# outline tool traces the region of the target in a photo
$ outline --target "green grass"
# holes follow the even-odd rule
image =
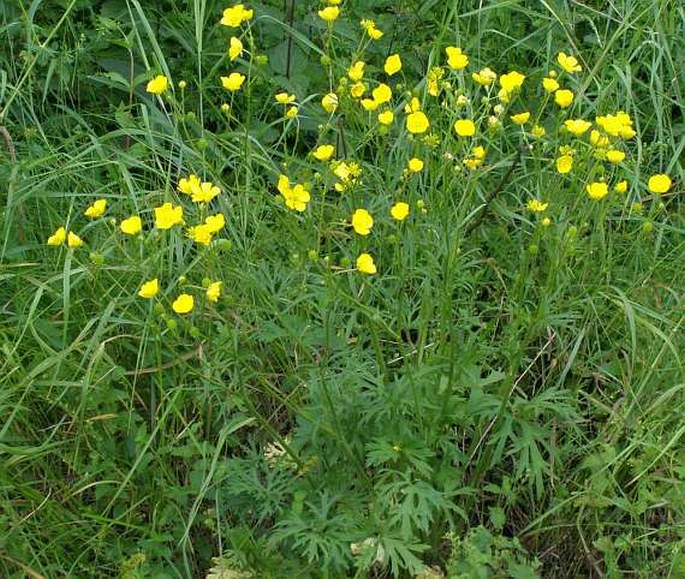
[[[685,9],[676,0],[595,2],[525,1],[461,3],[347,0],[331,29],[316,15],[322,4],[289,0],[254,3],[254,18],[237,29],[218,25],[225,5],[209,0],[180,2],[13,0],[0,4],[0,204],[0,576],[5,577],[685,577],[685,394],[684,219],[683,197]],[[587,138],[560,129],[564,120],[612,114],[629,113],[636,135],[610,141],[628,155],[618,166],[603,161]],[[348,67],[356,60],[366,61],[367,93],[381,81],[393,87],[393,101],[369,114],[349,94]],[[583,71],[558,77],[576,96],[570,108],[561,110],[540,86],[561,51],[578,56]],[[522,90],[497,114],[497,90],[477,86],[470,75],[484,67],[526,74]],[[336,145],[334,159],[358,162],[359,180],[338,191],[335,167],[309,154],[324,142]],[[196,204],[176,186],[192,172],[223,191],[207,205]],[[306,211],[292,211],[276,189],[279,173],[311,192]],[[192,242],[185,230],[220,212],[227,222],[208,247]],[[418,97],[435,141],[406,132],[404,106]],[[166,202],[184,206],[185,227],[154,228],[154,209]],[[83,247],[48,246],[46,240],[63,225],[86,241]],[[444,48],[462,47],[471,61],[461,72],[447,69]],[[360,207],[375,218],[370,236],[357,235],[349,221]],[[146,82],[160,73],[170,78],[173,87],[160,97],[145,92]],[[574,149],[572,171],[561,176],[554,168],[560,145]],[[427,73],[435,65],[444,68],[439,98],[428,95]],[[239,92],[225,92],[219,78],[235,70],[247,76]],[[274,94],[295,93],[298,118],[287,119]],[[472,140],[456,136],[453,121],[472,117],[478,129]],[[377,41],[362,40],[361,18],[372,18],[385,35]],[[124,236],[118,224],[131,215],[142,216],[143,234]],[[649,176],[663,173],[673,180],[668,193],[648,191]],[[181,292],[195,297],[193,312],[177,315],[171,305]],[[141,283],[158,277],[161,292],[151,301],[137,296]],[[608,182],[609,196],[593,202],[585,191],[591,181]],[[402,55],[402,72],[388,78],[382,64],[392,52]],[[487,150],[483,165],[471,171],[463,162],[478,144]],[[90,221],[82,213],[96,199],[108,199],[105,215]],[[341,95],[338,111],[326,115],[319,102],[331,90]],[[230,36],[240,36],[246,50],[234,63],[226,53]],[[355,267],[359,254],[371,254],[378,272],[368,276]],[[410,204],[409,218],[398,223],[388,211],[398,200]],[[222,294],[215,304],[204,295],[209,282],[222,281]],[[384,108],[394,110],[394,124],[384,129],[375,119]],[[510,114],[532,112],[525,129],[511,123]],[[530,198],[550,203],[542,214],[525,209]],[[416,175],[405,170],[412,156],[425,162]],[[544,138],[530,135],[534,121],[547,129]],[[624,178],[627,192],[612,190]]]

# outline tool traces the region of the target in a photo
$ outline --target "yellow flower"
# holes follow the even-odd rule
[[[64,243],[67,237],[67,233],[65,227],[59,227],[48,239],[46,243],[50,246],[58,246]]]
[[[228,8],[223,11],[223,16],[220,22],[221,25],[232,27],[239,27],[243,22],[248,21],[253,17],[253,10],[246,9],[243,4],[237,4]]]
[[[609,140],[607,136],[602,134],[598,131],[593,129],[590,133],[590,143],[597,148],[601,148],[605,147],[609,144]]]
[[[615,149],[611,149],[606,152],[606,158],[610,163],[614,164],[618,164],[622,162],[626,157],[626,153],[620,150]]]
[[[528,210],[535,212],[543,212],[548,208],[549,203],[544,203],[536,199],[530,199],[526,206]]]
[[[207,299],[211,302],[217,302],[219,297],[221,293],[222,283],[221,281],[216,281],[209,284],[206,290],[206,295]]]
[[[200,203],[208,203],[218,195],[221,193],[221,189],[210,182],[202,182],[201,184],[193,189],[191,198],[193,202]]]
[[[358,82],[363,78],[365,63],[362,61],[356,61],[348,70],[348,77],[354,82]]]
[[[122,220],[120,224],[120,228],[122,232],[128,235],[136,235],[142,231],[142,219],[138,216],[132,216],[128,218],[123,220]]]
[[[360,101],[363,108],[368,111],[373,111],[377,109],[379,105],[379,104],[375,99],[371,99],[367,98]]]
[[[159,285],[158,280],[159,279],[155,278],[142,284],[138,292],[138,296],[142,298],[148,299],[152,299],[157,295],[159,290]]]
[[[387,85],[382,82],[379,86],[372,90],[372,94],[374,99],[378,104],[382,104],[386,103],[390,101],[392,97],[392,89]]]
[[[312,154],[317,160],[322,161],[327,161],[331,158],[335,151],[335,146],[328,144],[324,145],[320,145],[314,150]]]
[[[67,237],[67,243],[68,247],[72,248],[76,248],[80,247],[84,245],[84,241],[76,234],[69,230]]]
[[[587,185],[586,188],[588,194],[591,199],[596,200],[600,200],[608,195],[608,187],[606,183],[602,182],[594,182]]]
[[[571,133],[577,136],[581,135],[587,131],[591,126],[591,122],[580,119],[569,119],[564,122],[566,129]]]
[[[352,217],[352,225],[356,233],[360,235],[365,236],[369,234],[374,222],[372,216],[364,209],[357,209],[354,213]]]
[[[570,154],[560,156],[556,160],[556,168],[558,173],[563,174],[569,173],[571,171],[573,164],[573,158]]]
[[[387,110],[378,114],[378,122],[384,125],[391,125],[394,119],[394,114],[391,110]]]
[[[230,39],[229,52],[228,50],[230,61],[234,61],[241,56],[243,49],[243,45],[240,39],[236,37],[231,37]]]
[[[383,32],[377,28],[373,20],[363,19],[360,23],[362,27],[363,27],[370,38],[375,40],[379,39],[383,36]]]
[[[481,160],[485,158],[486,152],[483,146],[477,146],[472,149],[472,153],[476,159],[477,159]]]
[[[332,92],[327,94],[323,97],[321,102],[322,106],[326,112],[330,114],[334,112],[337,108],[338,104],[338,96]]]
[[[390,211],[392,218],[398,221],[402,221],[408,217],[409,213],[409,205],[404,202],[396,202],[392,207]]]
[[[374,263],[372,256],[367,253],[363,253],[359,255],[356,261],[356,267],[358,271],[365,274],[372,275],[377,273],[377,269]]]
[[[541,225],[544,227],[549,227],[551,224],[551,218],[547,217],[544,217],[541,221]]]
[[[187,178],[181,178],[177,187],[180,192],[186,194],[191,195],[195,190],[199,188],[201,184],[200,180],[198,176],[194,174],[190,174]]]
[[[567,89],[560,89],[555,92],[555,102],[559,107],[564,108],[569,107],[572,103],[574,99],[574,93]]]
[[[289,119],[293,119],[297,117],[298,116],[299,110],[298,106],[294,105],[288,108],[285,114],[285,117]]]
[[[582,71],[582,67],[574,56],[567,55],[563,52],[560,52],[557,57],[557,60],[560,65],[567,73],[571,73],[578,72]]]
[[[532,135],[535,137],[540,138],[546,135],[546,131],[543,127],[539,125],[535,125],[531,130]]]
[[[227,77],[224,76],[220,77],[223,88],[232,91],[236,91],[240,89],[244,82],[246,77],[240,73],[234,72]]]
[[[220,214],[210,215],[205,218],[205,225],[211,233],[215,233],[221,230],[225,225],[225,219],[223,213],[218,213]]]
[[[198,224],[200,225],[193,226],[187,229],[187,235],[196,243],[202,245],[207,246],[211,243],[212,239],[213,233],[208,225],[204,224]]]
[[[103,215],[106,209],[107,203],[107,199],[99,199],[95,201],[85,210],[84,215],[92,219],[97,218]]]
[[[474,135],[476,130],[475,125],[472,120],[468,119],[458,119],[454,125],[454,129],[458,136],[463,137],[470,137]]]
[[[518,125],[522,125],[526,123],[529,119],[530,117],[530,112],[526,111],[524,112],[513,115],[510,117],[513,123],[517,124]]]
[[[551,93],[556,92],[559,88],[559,84],[555,78],[545,77],[542,82],[544,90]]]
[[[472,73],[472,79],[478,84],[482,86],[488,86],[492,84],[496,81],[497,77],[496,73],[488,67],[487,67],[476,73]]]
[[[627,192],[628,184],[627,180],[623,180],[619,182],[614,186],[614,190],[618,193],[623,193]]]
[[[310,194],[301,184],[297,184],[291,188],[288,177],[284,175],[280,175],[278,181],[277,188],[283,197],[288,208],[293,209],[299,212],[303,212],[306,208],[307,204],[310,200]]]
[[[500,85],[507,93],[513,93],[515,90],[520,89],[525,79],[524,75],[516,71],[512,71],[506,74],[501,75],[499,79]]]
[[[423,169],[424,165],[424,163],[421,159],[414,157],[408,161],[408,167],[409,171],[414,172],[419,172]]]
[[[350,93],[353,98],[359,98],[363,95],[366,90],[366,85],[362,82],[357,82],[350,87]]]
[[[173,311],[179,314],[186,314],[193,310],[194,304],[194,300],[193,296],[185,293],[181,293],[172,304]]]
[[[430,125],[429,121],[427,117],[423,112],[419,111],[414,111],[409,114],[406,119],[406,124],[407,130],[411,133],[415,134],[419,134],[423,133],[428,129]]]
[[[275,95],[275,99],[277,103],[286,105],[291,103],[295,101],[296,97],[295,95],[291,95],[286,92],[282,92]]]
[[[464,68],[468,65],[469,60],[467,55],[463,53],[461,48],[450,46],[444,48],[448,58],[447,63],[450,68],[454,70],[460,70]]]
[[[668,175],[664,174],[655,174],[650,177],[648,183],[648,187],[649,191],[656,194],[660,194],[665,193],[670,189],[672,181]]]
[[[438,96],[440,91],[440,81],[444,75],[445,71],[442,67],[432,67],[429,71],[427,77],[427,89],[428,93],[432,96]]]
[[[163,75],[158,75],[148,82],[146,86],[146,91],[153,94],[160,95],[165,92],[168,88],[169,83],[167,77]]]
[[[166,202],[161,206],[154,209],[155,215],[155,226],[160,229],[168,229],[183,221],[183,206],[173,206],[170,202]]]
[[[340,13],[340,9],[336,6],[330,6],[318,11],[318,14],[321,19],[329,23],[331,23],[337,19]]]
[[[386,58],[384,66],[384,71],[390,76],[395,74],[401,70],[402,66],[402,62],[399,54],[392,54]]]

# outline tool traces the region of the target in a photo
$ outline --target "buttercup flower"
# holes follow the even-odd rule
[[[77,248],[83,246],[84,242],[78,235],[71,231],[69,231],[67,235],[67,243],[68,247],[73,248]]]
[[[627,180],[623,180],[619,182],[614,186],[614,190],[618,193],[623,193],[627,192],[628,184]]]
[[[359,98],[363,95],[366,90],[366,85],[362,82],[357,82],[350,87],[350,93],[353,98]]]
[[[364,72],[365,64],[363,61],[356,61],[348,70],[348,76],[353,82],[357,82],[361,80],[363,76]]]
[[[544,77],[542,82],[544,90],[551,93],[556,92],[559,88],[559,83],[554,78]]]
[[[668,175],[664,174],[657,174],[651,176],[648,181],[648,188],[650,192],[657,194],[661,194],[665,193],[670,189],[671,185],[671,179]]]
[[[138,292],[138,296],[145,299],[152,299],[157,295],[159,290],[159,285],[158,280],[159,279],[155,278],[142,284]]]
[[[606,160],[613,164],[618,164],[622,162],[626,157],[626,153],[620,150],[615,149],[611,149],[606,152]]]
[[[500,85],[507,93],[511,93],[518,89],[520,89],[525,79],[524,75],[516,71],[512,71],[506,74],[501,75],[499,79]]]
[[[468,119],[458,119],[454,125],[454,129],[458,136],[463,137],[470,137],[474,135],[476,130],[475,125],[472,120]]]
[[[193,310],[194,304],[194,300],[193,296],[185,293],[181,293],[172,304],[173,311],[179,314],[186,314]]]
[[[424,165],[424,163],[421,159],[414,157],[408,161],[408,168],[410,172],[419,172],[423,169]]]
[[[47,240],[47,245],[52,246],[58,246],[64,243],[67,237],[67,233],[65,227],[59,227]]]
[[[377,109],[379,105],[379,104],[375,99],[371,99],[367,98],[360,101],[363,108],[367,111],[373,111]]]
[[[193,226],[187,229],[187,235],[196,243],[200,245],[207,246],[212,242],[213,233],[208,225],[204,224],[198,224],[200,225]]]
[[[574,99],[574,93],[567,89],[561,89],[554,92],[555,102],[559,107],[564,108],[569,107],[572,103]]]
[[[402,221],[408,217],[409,213],[409,205],[404,202],[396,202],[392,207],[390,211],[392,218],[398,221]]]
[[[435,97],[439,95],[440,89],[440,82],[445,72],[442,67],[432,67],[429,71],[427,77],[427,90],[430,95]]]
[[[340,9],[336,6],[330,6],[318,11],[318,14],[321,19],[329,23],[331,23],[337,19],[340,13]]]
[[[591,127],[592,123],[581,119],[569,119],[564,122],[564,125],[569,132],[577,136],[581,135],[587,131]]]
[[[289,107],[286,111],[285,116],[287,119],[293,119],[297,117],[299,112],[299,107],[295,105]]]
[[[587,185],[586,188],[589,197],[594,200],[600,200],[608,195],[608,187],[606,183],[602,182],[594,182]]]
[[[235,37],[231,37],[230,40],[229,51],[229,55],[230,61],[234,61],[241,56],[243,49],[243,44],[239,38]]]
[[[578,63],[578,59],[573,56],[567,55],[563,52],[560,52],[557,57],[557,60],[561,67],[568,73],[581,72],[583,67]]]
[[[392,97],[392,89],[387,85],[382,82],[379,86],[373,89],[372,94],[375,101],[379,104],[384,104],[390,101]]]
[[[459,70],[465,68],[468,64],[469,60],[467,55],[463,52],[461,48],[450,46],[444,48],[448,58],[447,63],[450,68],[454,70]]]
[[[543,212],[548,208],[549,203],[544,203],[536,199],[530,199],[526,206],[528,210],[535,212]]]
[[[178,190],[182,193],[190,195],[198,188],[202,185],[198,176],[194,174],[190,174],[187,178],[181,178],[177,187]]]
[[[219,297],[221,293],[222,283],[221,281],[216,281],[211,283],[210,283],[206,290],[206,295],[207,299],[211,302],[217,302]]]
[[[539,125],[535,125],[531,130],[531,134],[535,137],[539,138],[545,136],[546,132],[546,131],[543,127]]]
[[[242,74],[237,72],[233,72],[226,77],[224,76],[220,77],[221,82],[224,89],[228,90],[233,92],[239,90],[242,86],[244,82],[246,77]]]
[[[160,229],[169,229],[177,224],[182,223],[183,219],[183,206],[173,206],[170,202],[166,202],[161,206],[154,209],[155,215],[155,226]]]
[[[295,95],[291,95],[286,92],[282,92],[275,95],[275,99],[277,103],[285,105],[293,102],[297,99]]]
[[[322,161],[328,161],[332,156],[335,150],[335,146],[328,144],[324,145],[321,145],[316,148],[312,154],[317,160]]]
[[[356,267],[358,271],[365,274],[372,275],[377,273],[377,269],[374,263],[372,256],[367,253],[363,253],[359,255],[356,261]]]
[[[210,215],[205,218],[205,225],[211,233],[216,233],[222,229],[225,225],[225,219],[223,213],[218,213],[220,214]]]
[[[383,36],[383,32],[377,28],[373,20],[364,19],[359,23],[365,30],[367,34],[368,34],[370,38],[375,40],[379,39]]]
[[[163,94],[168,88],[169,84],[167,77],[163,75],[158,75],[148,82],[146,86],[146,91],[149,93],[159,95]]]
[[[530,117],[530,112],[526,111],[524,112],[513,115],[510,117],[513,123],[517,124],[518,125],[522,125],[526,123],[529,119]]]
[[[372,216],[364,209],[357,209],[354,213],[352,217],[352,225],[356,233],[360,235],[365,236],[369,234],[374,222]]]
[[[326,112],[330,114],[334,112],[337,108],[338,104],[338,96],[332,92],[327,94],[323,97],[321,102],[322,106]]]
[[[556,159],[556,168],[558,173],[563,174],[569,173],[571,171],[573,164],[573,157],[569,154],[565,154],[567,155],[562,155]]]
[[[106,209],[107,203],[107,199],[99,199],[95,201],[85,210],[84,215],[87,217],[92,219],[97,218],[103,215]]]
[[[198,186],[194,187],[191,194],[192,201],[198,203],[208,203],[218,195],[221,193],[221,189],[210,182],[203,182]]]
[[[239,27],[243,22],[248,21],[253,18],[253,10],[247,10],[243,4],[235,4],[234,6],[227,8],[223,11],[223,15],[220,24],[230,27]]]
[[[394,75],[401,70],[402,66],[402,62],[399,54],[394,54],[387,57],[384,66],[384,71],[390,76]]]
[[[496,73],[488,67],[486,67],[480,71],[472,74],[472,79],[478,84],[482,86],[488,86],[492,84],[496,81],[497,77]]]
[[[120,226],[120,230],[124,233],[128,235],[136,235],[142,231],[142,219],[138,216],[132,216],[128,218],[121,221]]]
[[[378,114],[378,122],[384,125],[391,125],[394,119],[394,114],[391,110],[387,110]]]

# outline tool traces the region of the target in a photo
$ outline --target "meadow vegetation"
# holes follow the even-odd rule
[[[685,9],[678,0],[440,2],[436,0],[267,0],[239,5],[205,0],[3,0],[0,8],[0,577],[381,578],[685,577],[685,295],[683,190]]]

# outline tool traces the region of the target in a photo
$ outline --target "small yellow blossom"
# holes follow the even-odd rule
[[[177,187],[180,192],[186,194],[191,195],[196,189],[200,187],[201,182],[198,176],[194,174],[190,174],[187,178],[181,178]]]
[[[581,119],[569,119],[564,122],[564,125],[569,132],[577,136],[581,135],[587,131],[591,127],[592,123]]]
[[[217,186],[210,182],[202,182],[198,186],[193,188],[191,195],[192,201],[198,203],[208,203],[221,193],[221,189]]]
[[[235,91],[239,90],[242,86],[244,82],[246,77],[242,74],[237,72],[233,72],[226,77],[224,76],[220,77],[221,82],[224,89],[231,91]]]
[[[384,104],[390,101],[392,97],[392,90],[387,84],[381,83],[378,87],[374,88],[372,92],[373,98],[379,105]]]
[[[402,67],[402,63],[401,58],[399,54],[394,54],[387,57],[384,66],[384,70],[390,77],[400,71]]]
[[[155,226],[160,229],[169,229],[177,224],[182,223],[183,219],[183,208],[181,205],[177,206],[173,206],[170,202],[166,202],[161,206],[154,209],[155,215]]]
[[[573,157],[569,154],[565,154],[567,155],[562,155],[556,159],[556,168],[558,173],[563,174],[569,173],[571,171],[573,164]]]
[[[423,169],[424,165],[424,163],[421,159],[414,157],[408,161],[408,168],[410,172],[419,172]]]
[[[454,125],[454,129],[458,136],[463,137],[470,137],[474,135],[476,131],[475,125],[473,121],[469,119],[458,119]]]
[[[608,195],[608,185],[604,182],[594,182],[587,185],[586,188],[589,197],[594,200],[600,200]]]
[[[235,4],[234,6],[227,8],[223,11],[223,16],[219,24],[230,27],[239,27],[243,22],[248,21],[253,18],[253,10],[244,8],[246,7],[242,4]]]
[[[410,208],[406,202],[396,202],[391,208],[390,213],[393,219],[399,221],[403,221],[408,217]]]
[[[497,77],[496,73],[488,67],[486,67],[478,72],[472,73],[472,79],[478,84],[482,86],[488,86],[492,84],[496,81]]]
[[[378,108],[379,104],[375,99],[371,99],[367,98],[366,99],[362,99],[360,102],[363,108],[367,111],[374,111]]]
[[[593,129],[590,133],[590,143],[594,146],[598,148],[603,148],[609,145],[609,138],[598,131]]]
[[[172,304],[173,311],[179,314],[186,314],[193,310],[194,304],[194,300],[193,296],[185,293],[181,293]]]
[[[163,94],[168,88],[169,84],[168,78],[163,75],[158,75],[148,82],[146,86],[146,91],[149,93],[159,95]]]
[[[624,193],[627,191],[628,185],[628,181],[626,180],[621,180],[623,181],[619,181],[614,187],[614,190],[618,193]]]
[[[392,123],[394,119],[394,114],[391,110],[387,110],[378,114],[378,119],[379,123],[380,123],[387,126],[388,125],[393,124]]]
[[[326,112],[330,114],[334,112],[337,108],[338,104],[338,96],[332,92],[327,94],[323,97],[321,102],[322,106]]]
[[[285,117],[289,119],[293,119],[297,117],[299,112],[299,107],[295,105],[288,107],[287,111],[286,109]]]
[[[527,209],[534,212],[543,212],[548,208],[549,203],[544,203],[536,199],[530,199],[526,205]]]
[[[544,217],[541,221],[541,225],[544,227],[548,227],[551,225],[551,221],[552,222],[550,217]]]
[[[557,57],[557,60],[561,67],[568,73],[580,72],[582,71],[582,67],[578,62],[577,58],[571,55],[567,55],[563,52],[560,52]]]
[[[285,105],[293,103],[296,99],[296,95],[291,95],[286,92],[280,92],[275,95],[275,99],[277,103]]]
[[[363,19],[360,23],[367,33],[371,39],[378,40],[383,36],[383,32],[377,28],[373,20]]]
[[[234,61],[240,57],[242,53],[243,49],[243,44],[239,38],[235,37],[231,37],[230,39],[229,52],[228,50],[230,61]]]
[[[429,71],[427,77],[427,91],[430,95],[435,97],[439,95],[440,89],[440,81],[445,73],[444,69],[441,67],[432,67]]]
[[[65,227],[60,227],[47,239],[47,245],[52,246],[58,246],[64,243],[67,238],[67,233]]]
[[[340,13],[340,9],[336,6],[330,6],[318,11],[318,14],[321,19],[329,23],[331,23],[337,19]]]
[[[223,213],[219,213],[214,215],[210,215],[205,218],[205,225],[210,232],[211,233],[216,233],[222,229],[225,225],[225,219]]]
[[[152,299],[158,294],[159,290],[159,285],[158,280],[159,279],[155,278],[142,284],[138,292],[138,296],[145,299]]]
[[[142,219],[138,216],[132,216],[128,218],[123,220],[122,220],[120,224],[120,228],[122,232],[128,235],[136,235],[142,231]]]
[[[545,91],[552,93],[559,89],[559,83],[553,78],[545,77],[542,82],[543,87]]]
[[[513,115],[510,117],[513,123],[518,125],[522,125],[526,123],[529,119],[530,118],[530,114],[529,110],[524,112]]]
[[[87,217],[92,219],[97,218],[103,215],[106,209],[107,203],[107,199],[99,199],[95,201],[85,210],[84,215]]]
[[[67,243],[68,247],[73,248],[77,248],[83,246],[84,242],[78,235],[71,231],[69,231],[67,235]]]
[[[187,235],[196,243],[200,245],[208,246],[212,241],[213,233],[208,225],[204,224],[201,224],[187,228]]]
[[[364,61],[356,61],[348,70],[348,77],[354,82],[360,81],[363,77],[365,65]]]
[[[467,55],[463,52],[461,48],[451,46],[444,48],[448,58],[447,63],[450,68],[454,70],[460,70],[464,68],[468,65],[469,60]]]
[[[413,134],[419,134],[423,133],[428,130],[430,124],[427,116],[423,112],[419,111],[414,111],[407,115],[406,122],[406,126],[408,131]]]
[[[222,285],[222,281],[216,281],[209,284],[206,290],[206,295],[207,299],[211,302],[217,302],[221,294]]]
[[[650,177],[648,181],[648,188],[650,192],[657,194],[662,194],[667,192],[670,188],[672,183],[671,179],[668,175],[664,174],[655,174]]]
[[[364,209],[357,209],[353,214],[351,223],[356,233],[360,235],[365,236],[369,234],[374,222],[372,216]]]
[[[327,161],[331,158],[335,151],[335,146],[328,144],[317,146],[317,148],[311,153],[315,158],[320,161]]]
[[[353,98],[359,98],[363,95],[366,90],[366,85],[362,82],[357,82],[350,87],[350,93]]]
[[[524,75],[516,71],[512,71],[500,76],[499,81],[502,88],[509,94],[514,92],[518,89],[520,89],[525,79]]]
[[[367,253],[363,253],[358,256],[356,263],[356,267],[358,271],[365,274],[372,275],[377,273],[377,269],[374,263],[373,259],[371,255]]]
[[[573,101],[575,96],[573,92],[567,89],[561,89],[556,91],[554,95],[555,99],[555,103],[561,108],[567,108],[571,105]]]
[[[543,127],[539,125],[535,125],[531,130],[532,135],[535,137],[540,138],[546,135],[546,131]]]
[[[620,150],[615,149],[611,149],[606,152],[606,160],[613,164],[618,164],[622,162],[626,157],[626,153]]]

